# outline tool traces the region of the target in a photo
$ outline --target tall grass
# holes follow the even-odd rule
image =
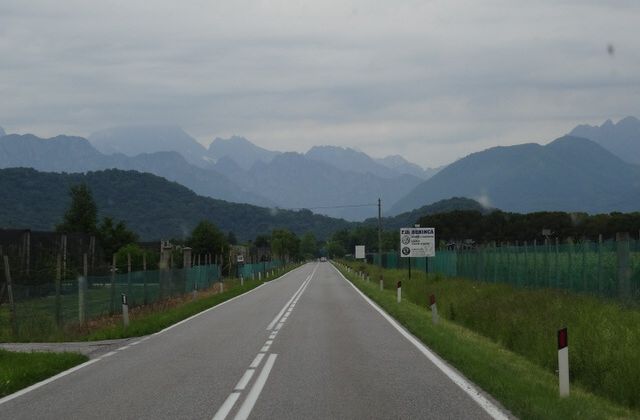
[[[427,279],[424,273],[414,273],[410,281],[406,270],[384,270],[384,284],[386,289],[395,289],[397,281],[402,280],[403,297],[419,305],[427,306],[430,294],[435,294],[440,314],[444,317],[493,340],[502,346],[525,357],[550,372],[555,372],[557,365],[556,331],[566,326],[569,332],[570,375],[572,381],[595,393],[635,409],[640,408],[640,310],[636,307],[626,307],[616,302],[552,289],[521,289],[507,284],[489,283],[431,275]],[[349,263],[354,269],[366,272],[377,282],[379,277],[379,269],[370,265]]]

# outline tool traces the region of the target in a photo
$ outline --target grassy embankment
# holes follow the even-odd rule
[[[41,298],[21,303],[20,312],[29,314],[21,319],[17,337],[12,334],[7,305],[0,310],[0,342],[52,342],[98,340],[132,337],[153,333],[202,311],[250,290],[299,266],[291,265],[274,272],[274,276],[268,276],[263,281],[247,280],[241,285],[239,279],[225,280],[224,291],[220,294],[220,283],[215,283],[208,289],[199,291],[195,300],[190,293],[151,304],[130,309],[130,324],[128,328],[123,328],[121,315],[117,314],[91,319],[83,325],[76,323],[69,323],[57,328],[54,312],[49,298]],[[63,300],[65,311],[77,310],[77,298]],[[92,302],[90,300],[87,305],[90,312]],[[95,301],[103,305],[105,299]],[[108,290],[103,293],[109,294]]]
[[[424,273],[414,275],[410,282],[407,278],[407,272],[402,270],[384,270],[385,290],[380,292],[378,284],[379,268],[359,263],[349,263],[355,270],[367,272],[373,280],[369,283],[345,272],[352,282],[430,347],[459,369],[469,378],[498,399],[516,415],[525,418],[640,418],[640,331],[640,310],[623,307],[616,303],[554,290],[535,290],[517,289],[509,285],[483,283],[431,275],[426,280]],[[568,326],[572,391],[571,397],[563,399],[558,398],[556,334],[557,328]],[[432,325],[427,303],[430,294],[436,295],[442,322],[436,326]],[[403,301],[399,306],[395,300],[396,282],[402,279]]]
[[[88,360],[86,356],[73,353],[25,353],[11,352],[0,349],[0,397],[7,395],[52,376],[56,374]]]

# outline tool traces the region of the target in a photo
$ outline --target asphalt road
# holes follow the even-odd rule
[[[328,262],[308,264],[276,280],[156,334],[131,342],[45,384],[0,400],[0,418],[15,419],[135,419],[210,419],[215,418],[328,419],[419,418],[482,419],[504,415],[486,398],[472,389],[465,391],[448,376],[368,302]]]

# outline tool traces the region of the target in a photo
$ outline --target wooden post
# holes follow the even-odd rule
[[[148,305],[148,299],[147,278],[147,266],[146,251],[144,251],[143,254],[143,299],[144,305]]]
[[[58,253],[56,266],[55,287],[55,316],[58,327],[62,327],[62,319],[61,296],[61,280],[62,276],[61,269],[62,271],[61,263],[62,265],[61,259],[61,255]]]
[[[630,298],[630,283],[629,285],[631,274],[629,260],[630,253],[629,240],[629,234],[626,232],[620,232],[616,234],[617,254],[617,264],[618,269],[617,271],[618,289],[619,297],[623,300]]]
[[[7,291],[10,310],[10,321],[12,328],[12,332],[14,336],[18,336],[17,319],[16,314],[16,310],[13,293],[12,282],[9,261],[8,256],[4,255],[3,257],[5,278],[6,282]]]
[[[110,306],[111,312],[113,315],[116,311],[116,274],[117,266],[116,268],[117,261],[117,257],[115,252],[112,257],[111,278],[111,282],[110,286],[111,290],[110,299]]]
[[[131,263],[131,254],[127,252],[127,296],[132,297],[131,275],[132,266]]]
[[[85,252],[83,255],[83,276],[80,277],[78,281],[78,319],[81,324],[85,323],[86,319],[86,299],[85,292],[87,288],[88,268],[88,256]]]
[[[598,252],[597,281],[598,293],[602,293],[603,292],[602,277],[602,249],[603,241],[602,234],[599,234],[598,243]]]

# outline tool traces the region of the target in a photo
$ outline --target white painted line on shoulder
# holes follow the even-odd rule
[[[265,345],[271,345],[273,342],[273,340],[267,340],[265,343]]]
[[[110,352],[109,352],[101,356],[101,358],[106,358],[116,354],[116,351],[112,351]]]
[[[275,328],[276,332],[277,331],[283,326],[283,324],[281,321]]]
[[[249,416],[263,389],[277,357],[277,354],[270,354],[264,366],[235,417],[235,420],[246,420]]]
[[[261,348],[260,352],[266,353],[269,350],[270,346],[269,345],[265,345]]]
[[[131,345],[126,345],[124,346],[123,346],[117,349],[116,351],[120,351],[128,349]]]
[[[0,405],[26,394],[32,391],[50,383],[56,380],[66,376],[92,364],[98,362],[102,358],[97,358],[81,364],[69,369],[49,378],[16,392],[0,399]]]
[[[367,302],[377,311],[406,339],[412,344],[450,379],[468,395],[483,409],[494,419],[505,420],[510,419],[501,409],[494,404],[472,385],[471,382],[455,371],[444,362],[434,353],[429,348],[408,332],[394,319],[355,286],[334,266],[334,268],[342,278],[346,282]]]
[[[229,395],[213,418],[213,420],[224,420],[229,413],[230,412],[240,396],[240,392],[234,392]]]
[[[260,353],[259,353],[254,359],[252,363],[250,364],[250,368],[254,368],[253,369],[257,368],[260,364],[263,358],[264,358],[264,354]]]
[[[247,369],[242,377],[237,384],[235,388],[236,391],[241,391],[245,389],[248,383],[252,377],[255,371],[254,369]]]

